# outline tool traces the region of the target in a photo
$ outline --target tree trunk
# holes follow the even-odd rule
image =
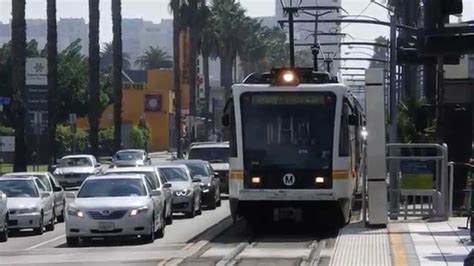
[[[25,0],[12,0],[12,51],[13,57],[12,76],[13,98],[12,108],[15,130],[15,143],[14,166],[14,171],[26,171],[27,169],[25,134],[25,114],[26,112],[24,103],[25,79],[26,49],[26,32],[25,9],[26,5]]]
[[[197,69],[196,65],[197,59],[197,29],[194,27],[190,27],[190,34],[189,57],[189,86],[190,94],[189,92],[190,98],[189,96],[190,104],[189,102],[190,110],[190,114],[192,117],[196,115],[196,83]]]
[[[178,158],[182,158],[182,153],[181,138],[182,134],[181,113],[181,85],[180,78],[181,74],[180,67],[180,21],[179,8],[177,5],[173,11],[173,67],[173,84],[175,95],[174,107],[175,111],[175,129],[177,156]]]
[[[122,69],[123,65],[122,38],[122,27],[121,4],[121,0],[113,0],[112,3],[113,36],[113,70],[112,85],[114,93],[114,146],[116,151],[122,148],[121,132],[122,120]]]
[[[100,85],[99,83],[100,73],[100,57],[99,34],[99,21],[100,17],[99,6],[99,0],[89,0],[89,54],[88,63],[89,67],[88,71],[89,81],[89,112],[88,116],[90,128],[89,140],[90,144],[91,152],[94,156],[98,156],[98,147],[99,115],[99,101],[100,93],[99,89]]]
[[[231,97],[230,91],[231,93],[232,80],[233,68],[232,61],[233,63],[232,56],[228,55],[226,55],[221,58],[221,71],[222,69],[221,77],[221,81],[223,88],[224,86],[225,94],[225,98],[226,100]]]
[[[56,149],[56,132],[58,109],[59,102],[58,99],[58,86],[57,67],[58,63],[57,40],[57,24],[56,15],[57,11],[56,6],[56,0],[47,0],[47,46],[48,68],[48,132],[49,137],[48,139],[49,143],[48,145],[49,149],[47,153],[48,166],[55,164],[57,150]]]
[[[211,112],[209,111],[210,103],[210,93],[211,85],[210,87],[209,66],[209,56],[207,53],[203,52],[202,54],[203,66],[204,85],[205,95],[205,107],[204,114],[206,114],[206,118],[209,119],[211,116]],[[214,123],[214,121],[210,122],[208,121],[206,123],[206,134],[208,134],[211,128],[211,124],[212,123]],[[212,114],[212,120],[215,120],[214,119],[214,114]]]

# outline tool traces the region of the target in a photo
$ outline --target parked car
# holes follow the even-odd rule
[[[214,170],[218,175],[220,179],[220,187],[222,193],[229,193],[229,161],[230,149],[229,142],[200,142],[196,143],[192,143],[189,148],[189,151],[185,159],[192,160],[201,160],[208,161],[212,166]]]
[[[143,167],[128,167],[112,169],[107,170],[103,175],[110,176],[108,175],[131,174],[143,174],[146,178],[153,190],[157,190],[161,192],[161,201],[163,202],[163,206],[165,214],[165,220],[167,225],[172,224],[173,219],[172,214],[173,194],[171,188],[172,187],[171,183],[168,183],[164,177],[156,167],[148,166]]]
[[[92,175],[96,175],[101,173],[101,166],[93,155],[70,155],[64,157],[60,159],[58,164],[56,165],[53,173],[63,188],[79,187],[86,178]]]
[[[1,191],[0,192],[0,242],[6,242],[8,239],[8,231],[9,233],[8,226],[8,217],[9,213],[7,203],[8,202],[7,195]]]
[[[197,178],[193,179],[187,166],[183,164],[165,164],[157,166],[161,174],[163,174],[167,181],[172,184],[173,198],[173,207],[172,209],[174,213],[184,213],[189,219],[201,214],[201,189],[200,184],[201,180]]]
[[[124,150],[119,151],[112,157],[111,168],[124,167],[133,167],[140,166],[151,165],[151,160],[145,150],[135,149],[128,149]]]
[[[0,178],[0,190],[7,195],[8,199],[7,205],[9,210],[9,220],[8,224],[9,230],[33,229],[35,233],[39,235],[43,234],[45,226],[48,231],[54,230],[53,201],[53,197],[52,193],[46,191],[46,188],[39,178],[35,177],[22,178],[8,177]]]
[[[32,176],[38,177],[44,184],[46,188],[46,191],[52,193],[54,198],[54,203],[53,214],[55,218],[56,218],[58,222],[64,222],[65,203],[65,199],[64,190],[56,179],[51,173],[47,172],[17,172],[13,173],[8,173],[1,177],[9,177],[26,178]]]
[[[86,179],[76,195],[72,192],[67,193],[69,198],[74,198],[67,208],[66,219],[66,236],[67,244],[71,246],[77,245],[80,238],[90,239],[91,238],[101,238],[121,236],[135,236],[139,235],[147,242],[154,242],[155,236],[163,238],[165,227],[164,214],[161,201],[161,192],[152,188],[144,175],[132,174],[127,175],[93,176]]]
[[[178,160],[173,162],[186,165],[189,169],[191,173],[192,178],[196,178],[201,179],[201,186],[202,190],[201,201],[203,205],[210,209],[214,209],[221,205],[220,186],[220,180],[218,174],[214,172],[209,162],[201,160]]]

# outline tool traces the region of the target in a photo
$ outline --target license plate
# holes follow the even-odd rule
[[[115,226],[113,222],[99,222],[98,225],[98,230],[101,231],[113,231],[115,228]]]

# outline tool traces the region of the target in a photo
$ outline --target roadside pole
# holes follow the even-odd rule
[[[398,117],[397,72],[397,23],[397,19],[393,11],[390,17],[390,83],[389,100],[390,120],[389,143],[398,143],[398,124],[397,126]],[[397,189],[399,185],[398,174],[398,161],[392,159],[389,166],[390,184],[390,219],[398,219],[399,199]],[[392,150],[390,154],[394,157],[396,151]]]

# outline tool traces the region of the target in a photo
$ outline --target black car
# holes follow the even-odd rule
[[[221,205],[220,188],[220,180],[218,175],[214,171],[210,163],[206,161],[200,160],[177,160],[172,163],[185,164],[190,170],[192,178],[197,178],[201,179],[201,185],[202,191],[201,198],[202,204],[206,206],[209,209],[214,209]]]

